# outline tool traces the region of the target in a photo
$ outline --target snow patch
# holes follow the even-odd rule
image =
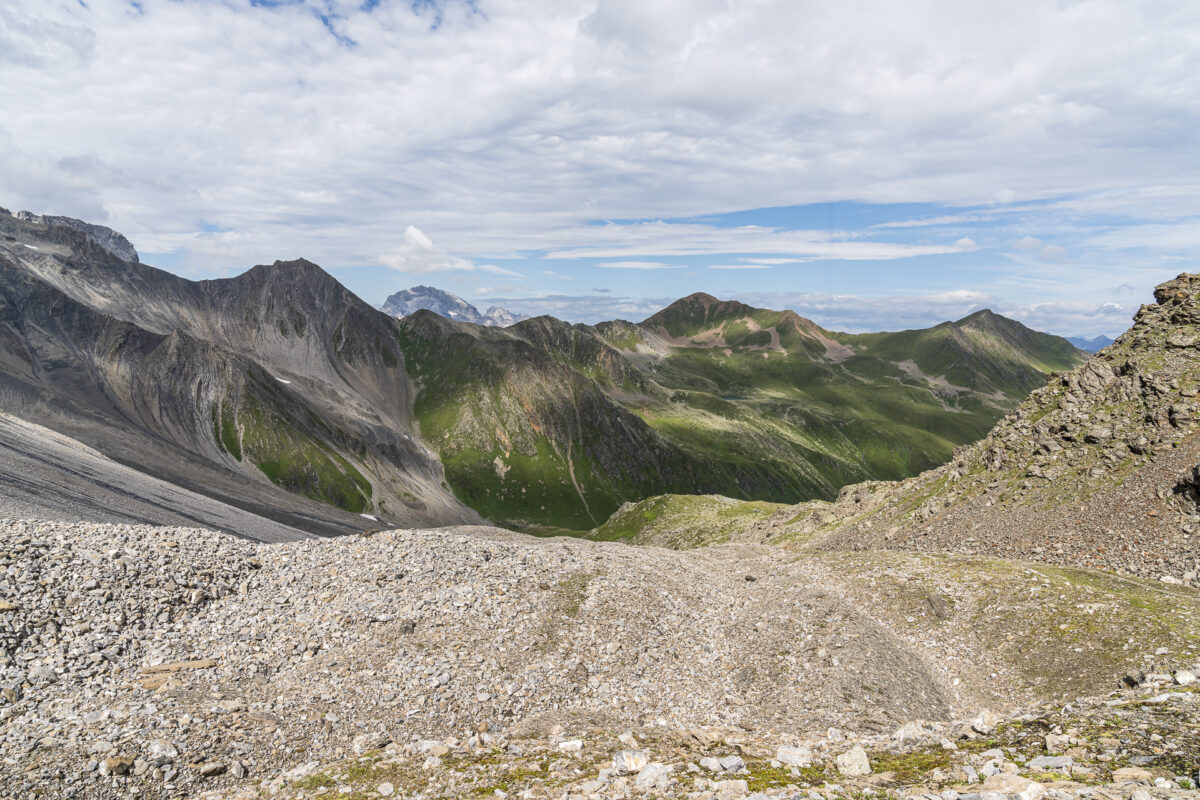
[[[378,522],[378,518],[372,515],[363,513],[360,516],[367,519]]]
[[[275,379],[279,382],[285,384],[291,384],[291,381],[289,380],[284,379],[276,377]]]

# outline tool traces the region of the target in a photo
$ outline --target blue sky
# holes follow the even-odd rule
[[[783,0],[422,0],[167,0],[60,2],[13,1],[0,12],[0,206],[76,216],[111,226],[130,236],[146,261],[195,279],[233,275],[256,263],[303,256],[321,264],[370,303],[416,283],[440,286],[477,303],[589,322],[616,317],[639,318],[694,290],[797,311],[830,328],[855,331],[925,326],[988,306],[1041,329],[1064,334],[1118,334],[1157,282],[1197,267],[1200,242],[1200,6],[1189,2],[956,3],[796,3]]]

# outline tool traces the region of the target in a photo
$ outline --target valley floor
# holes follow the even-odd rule
[[[266,545],[196,528],[0,520],[0,737],[0,796],[24,797],[630,797],[857,796],[922,792],[1067,797],[1182,796],[1195,778],[1200,699],[1193,694],[1200,601],[1194,590],[1090,572],[976,557],[886,553],[799,553],[768,546],[726,545],[684,552],[574,539],[538,539],[488,527],[394,532]],[[1118,691],[1127,674],[1139,687]]]

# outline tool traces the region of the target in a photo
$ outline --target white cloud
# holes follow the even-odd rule
[[[521,273],[491,264],[480,264],[476,268],[481,271],[499,275],[521,278],[524,277]]]
[[[1066,260],[1067,250],[1059,245],[1047,244],[1039,250],[1039,257],[1046,261],[1059,262]]]
[[[475,265],[466,260],[449,254],[435,247],[431,239],[421,230],[413,225],[409,225],[404,231],[401,244],[394,252],[378,259],[384,264],[398,271],[416,275],[454,270],[467,271],[475,271]],[[486,271],[500,274],[517,275],[516,273],[489,265]]]
[[[1019,250],[1025,252],[1035,252],[1045,245],[1041,240],[1032,236],[1026,236],[1012,243]]]
[[[628,261],[621,261],[617,262],[609,262],[597,264],[598,268],[609,269],[636,270],[646,270],[653,271],[669,269],[682,269],[683,265],[675,265],[658,262]]]
[[[977,244],[974,239],[967,237],[963,237],[955,241],[954,246],[956,249],[966,251],[977,249]]]
[[[305,3],[253,6],[245,0],[143,0],[144,14],[120,2],[61,3],[9,0],[0,10],[3,123],[23,163],[6,167],[3,203],[38,211],[80,213],[114,224],[143,248],[177,249],[196,268],[244,264],[296,250],[340,263],[367,263],[394,246],[396,220],[413,223],[468,259],[507,248],[561,249],[560,231],[575,231],[591,220],[665,218],[830,200],[1008,205],[1053,197],[1149,193],[1200,172],[1193,110],[1200,106],[1200,51],[1190,33],[1200,28],[1200,5],[1183,3],[1158,7],[1102,2],[1055,4],[1024,0],[995,7],[935,1],[915,8],[878,0],[862,5],[761,2],[448,0],[434,5],[385,0],[375,5],[329,0],[340,42]],[[216,224],[254,252],[237,256],[216,236],[200,235],[200,222]],[[880,257],[862,241],[816,257]],[[90,157],[105,170],[73,174],[63,165]],[[809,249],[796,247],[780,252],[809,257]]]
[[[590,225],[557,232],[558,240],[565,245],[546,254],[549,259],[618,258],[625,256],[674,256],[717,255],[742,253],[791,254],[790,258],[767,259],[749,257],[745,260],[757,263],[794,263],[819,259],[868,260],[884,260],[955,253],[972,247],[964,244],[913,244],[866,240],[849,231],[785,230],[760,226],[723,227],[707,224],[655,221],[623,224]]]
[[[719,270],[755,270],[772,269],[771,265],[764,263],[743,263],[739,264],[708,265],[708,269]]]

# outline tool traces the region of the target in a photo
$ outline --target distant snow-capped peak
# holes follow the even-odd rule
[[[393,317],[402,318],[422,309],[428,310],[454,320],[487,326],[506,327],[529,317],[515,313],[498,306],[492,306],[482,315],[477,308],[454,294],[429,286],[417,286],[395,293],[387,298],[380,310]]]

